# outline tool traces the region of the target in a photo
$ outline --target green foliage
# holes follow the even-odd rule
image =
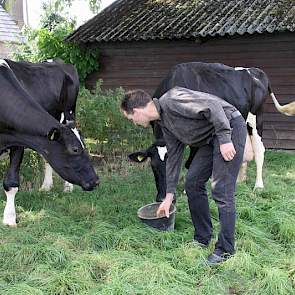
[[[81,89],[77,104],[77,120],[79,128],[82,130],[84,137],[93,139],[89,141],[90,145],[90,151],[98,153],[104,153],[121,154],[127,151],[144,148],[151,144],[153,137],[151,130],[151,128],[145,129],[132,124],[124,117],[120,111],[119,104],[123,94],[123,89],[117,89],[114,91],[101,91],[101,81],[97,83],[96,89],[93,93],[86,89]]]
[[[89,49],[85,47],[81,47],[74,43],[65,42],[65,38],[74,30],[75,22],[67,15],[63,15],[58,9],[64,10],[64,6],[60,4],[68,4],[72,1],[68,1],[69,3],[64,3],[64,1],[56,1],[54,6],[48,4],[44,6],[44,14],[41,21],[42,27],[38,29],[31,29],[26,27],[22,30],[26,40],[26,43],[17,46],[13,57],[17,60],[22,60],[34,62],[40,62],[48,59],[59,58],[65,62],[70,63],[76,66],[82,84],[83,84],[88,74],[98,69],[98,49]]]

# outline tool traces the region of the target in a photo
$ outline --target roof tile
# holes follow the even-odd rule
[[[226,35],[263,33],[267,32],[272,33],[276,31],[295,31],[295,0],[231,0],[227,1],[223,0],[118,0],[79,28],[66,38],[69,41],[73,41],[82,43],[93,42],[127,41],[165,39],[186,38],[194,38],[212,36],[222,36]]]

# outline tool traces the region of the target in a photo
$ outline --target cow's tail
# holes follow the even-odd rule
[[[277,110],[282,113],[288,116],[294,116],[295,114],[295,101],[292,102],[288,104],[281,106],[275,96],[270,86],[268,86],[269,93],[274,103]]]

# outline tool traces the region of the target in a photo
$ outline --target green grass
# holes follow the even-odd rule
[[[83,294],[141,294],[180,295],[199,294],[203,295],[240,294],[275,295],[294,294],[295,280],[295,226],[294,222],[295,210],[295,154],[267,152],[264,172],[265,190],[253,191],[255,171],[254,164],[250,165],[250,175],[248,183],[238,184],[237,197],[237,254],[219,267],[209,268],[204,261],[214,246],[213,242],[208,250],[201,249],[192,245],[193,230],[188,210],[186,198],[182,192],[183,184],[179,184],[175,232],[159,232],[146,226],[139,221],[136,215],[137,209],[143,205],[153,201],[156,192],[152,173],[148,165],[132,165],[123,159],[113,163],[106,164],[99,172],[101,179],[101,186],[92,193],[83,192],[77,187],[73,193],[62,193],[60,183],[52,193],[39,192],[35,190],[19,192],[16,199],[18,218],[18,229],[10,229],[0,224],[0,295]],[[218,229],[216,205],[211,201],[211,206],[216,236]],[[0,205],[1,219],[5,203],[2,198]]]

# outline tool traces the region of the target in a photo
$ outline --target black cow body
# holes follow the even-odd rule
[[[79,89],[79,78],[76,69],[72,65],[63,63],[62,61],[47,62],[34,64],[35,63],[21,62],[16,62],[6,59],[6,64],[7,63],[17,79],[29,95],[45,110],[52,116],[60,122],[62,112],[64,115],[64,120],[71,121],[75,121],[75,114],[76,102]]]
[[[249,112],[257,116],[257,125],[258,133],[262,136],[262,108],[269,92],[270,86],[269,80],[267,76],[261,69],[255,68],[234,68],[218,63],[211,63],[194,62],[175,65],[158,87],[155,92],[153,97],[159,98],[170,89],[176,86],[184,87],[189,89],[212,94],[218,96],[236,107],[241,113],[246,121]],[[156,131],[155,134],[156,138],[162,138],[161,132],[157,126],[155,126]],[[160,133],[158,136],[158,130]]]
[[[7,197],[12,188],[19,187],[19,168],[22,160],[24,148],[30,148],[36,151],[45,158],[60,176],[71,183],[79,185],[86,190],[92,190],[98,183],[98,178],[93,168],[81,139],[75,134],[74,129],[59,122],[62,113],[64,113],[67,121],[74,121],[76,99],[79,86],[78,76],[74,67],[60,62],[33,64],[29,63],[18,63],[7,60],[0,65],[0,84],[1,92],[0,97],[1,101],[0,110],[0,154],[10,148],[10,166],[4,179],[4,187]],[[8,215],[11,208],[5,208],[4,217],[4,223],[15,226]]]
[[[74,127],[75,118],[76,102],[79,89],[79,78],[76,69],[71,64],[66,64],[59,60],[52,62],[45,62],[36,64],[27,62],[17,62],[6,59],[6,62],[22,86],[37,103],[52,116],[63,124],[70,124]],[[52,167],[45,162],[45,177],[40,190],[50,190],[53,184],[52,177]],[[21,148],[11,150],[10,157],[14,157],[18,158],[23,151]],[[71,191],[73,187],[71,183],[65,182],[65,191]]]
[[[211,63],[194,62],[175,65],[158,87],[155,92],[153,97],[159,98],[170,89],[176,86],[179,86],[198,91],[209,93],[218,96],[236,107],[241,113],[246,121],[249,111],[256,116],[256,127],[259,135],[262,136],[262,108],[268,94],[271,93],[273,99],[279,111],[283,112],[281,107],[276,100],[273,93],[272,94],[269,80],[267,76],[261,69],[255,68],[234,68],[218,63]],[[165,144],[160,126],[154,122],[153,129],[156,140],[154,144],[146,150],[130,154],[129,158],[134,161],[141,162],[149,156],[151,159],[151,165],[153,170],[158,191],[156,200],[161,201],[165,196],[166,180],[165,167],[166,157],[163,162],[155,150],[160,146],[164,148]],[[188,168],[196,152],[196,148],[191,148],[190,154],[185,166]],[[264,149],[261,142],[260,150]]]

